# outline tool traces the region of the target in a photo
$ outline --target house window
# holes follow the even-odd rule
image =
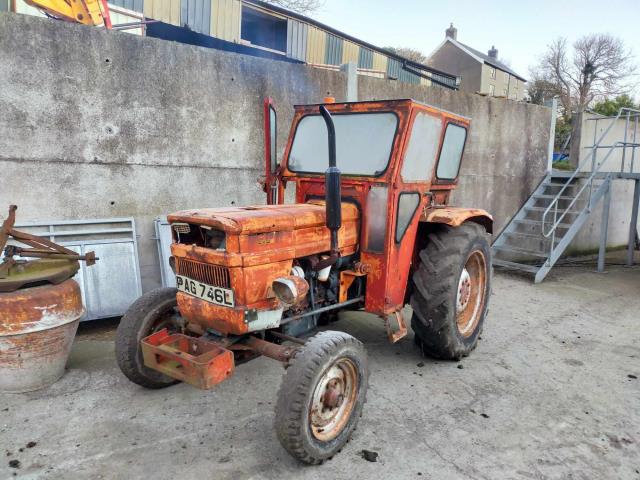
[[[508,92],[507,88],[504,88],[503,91],[503,95],[504,97],[508,97]]]
[[[517,89],[518,87],[518,79],[514,77],[514,88]]]
[[[242,9],[241,34],[241,39],[254,45],[282,52],[286,52],[287,42],[287,20],[282,18],[267,14],[244,5]]]
[[[493,67],[491,67],[490,70],[490,78],[492,79],[496,79],[496,69]]]
[[[495,94],[495,85],[489,85],[489,94],[490,96],[494,96]]]

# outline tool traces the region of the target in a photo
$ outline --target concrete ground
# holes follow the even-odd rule
[[[528,278],[502,273],[495,274],[490,311],[478,349],[460,364],[420,358],[410,336],[394,346],[387,343],[381,321],[364,313],[345,314],[336,326],[363,340],[370,354],[371,384],[363,417],[349,445],[332,460],[317,468],[300,465],[281,448],[272,429],[273,409],[283,369],[269,359],[259,359],[239,367],[233,378],[211,391],[200,391],[182,384],[160,391],[146,391],[127,381],[115,366],[112,327],[97,329],[84,326],[75,343],[65,376],[47,390],[21,395],[0,395],[0,477],[68,479],[83,478],[128,479],[138,478],[229,479],[366,479],[417,478],[444,479],[640,479],[640,379],[640,272],[640,268],[609,267],[606,274],[594,274],[591,267],[559,267],[545,283],[534,286]],[[363,449],[379,452],[378,462],[370,463],[359,455]],[[10,460],[19,460],[20,468],[9,468]]]

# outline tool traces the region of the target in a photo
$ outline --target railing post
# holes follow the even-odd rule
[[[627,258],[626,265],[631,267],[634,263],[634,248],[637,231],[638,211],[640,200],[640,180],[636,179],[634,182],[634,190],[632,210],[631,219],[629,229],[627,252]]]
[[[636,141],[637,141],[638,117],[639,113],[635,113],[634,118],[634,128],[633,141],[634,145],[632,148],[632,156],[631,160],[630,173],[634,173],[635,152],[636,152],[637,145]]]
[[[550,128],[550,134],[548,148],[548,153],[547,174],[552,173],[553,165],[553,158],[555,142],[555,136],[557,120],[558,101],[558,97],[554,97],[549,101],[545,102],[545,106],[549,106],[552,111],[551,123]]]
[[[606,247],[608,235],[608,226],[611,195],[611,179],[609,175],[604,179],[607,184],[603,205],[600,241],[597,269],[598,272],[604,272],[605,263]]]
[[[627,147],[628,131],[631,111],[627,109],[627,113],[625,122],[624,139],[624,143],[622,153],[621,170],[619,171],[623,174],[626,161],[626,151]]]
[[[551,263],[551,256],[553,252],[555,245],[555,234],[557,227],[557,213],[558,203],[557,200],[555,205],[554,212],[554,224],[551,235],[551,242],[549,255],[547,259],[547,262]]]
[[[599,143],[597,140],[597,134],[598,118],[596,118],[594,122],[594,132],[592,148],[592,155],[591,172],[593,172],[595,168],[596,158],[598,150],[597,147],[597,143]]]

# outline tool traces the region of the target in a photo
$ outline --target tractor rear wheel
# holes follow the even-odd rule
[[[158,288],[143,295],[131,305],[121,320],[116,333],[116,357],[118,365],[125,376],[133,382],[145,388],[156,389],[167,387],[179,382],[174,379],[149,368],[144,365],[140,343],[142,339],[166,327],[171,334],[179,330],[179,316],[176,297],[177,289],[173,288]]]
[[[312,336],[296,354],[285,374],[278,395],[275,417],[275,428],[282,446],[295,458],[309,464],[319,464],[335,455],[349,439],[359,420],[366,398],[369,371],[366,352],[361,342],[346,333],[334,331],[325,331]]]
[[[475,347],[482,329],[487,311],[491,285],[491,253],[485,229],[480,225],[469,222],[455,228],[445,226],[440,230],[430,235],[427,245],[420,253],[420,264],[413,276],[413,292],[411,298],[411,305],[413,309],[412,327],[416,336],[416,343],[421,346],[423,353],[436,358],[456,360],[468,355]]]

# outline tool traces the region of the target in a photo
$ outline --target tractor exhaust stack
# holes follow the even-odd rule
[[[325,173],[325,183],[326,227],[331,231],[331,237],[330,256],[321,260],[314,266],[314,270],[318,271],[334,264],[339,259],[338,238],[338,230],[342,227],[341,208],[341,174],[336,162],[336,140],[334,123],[331,115],[323,104],[319,109],[327,127],[328,137],[329,166]]]

